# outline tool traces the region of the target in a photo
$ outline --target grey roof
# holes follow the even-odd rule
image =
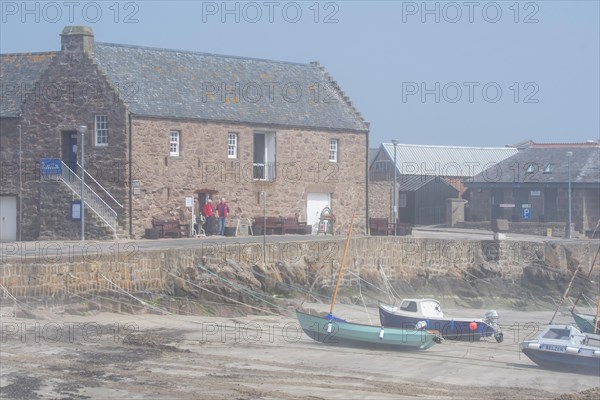
[[[368,151],[368,165],[371,165],[372,163],[375,159],[378,154],[380,149],[378,148],[369,148]]]
[[[116,88],[132,113],[147,116],[180,118],[286,126],[305,128],[322,128],[335,130],[368,131],[368,125],[338,85],[318,63],[304,64],[173,50],[100,43],[95,43],[94,55],[97,64]],[[50,61],[58,52],[32,54],[28,53],[0,55],[0,82],[3,90],[0,109],[0,117],[15,117],[20,115],[22,91],[11,88],[31,87],[48,67]]]
[[[315,128],[367,131],[368,126],[338,86],[317,63],[304,64],[143,47],[96,43],[95,57],[99,66],[107,75],[111,81],[121,87],[128,85],[127,93],[122,94],[132,113],[140,115],[268,124]]]
[[[567,151],[573,152],[571,159],[571,184],[591,184],[600,185],[600,146],[594,145],[555,145],[531,147],[518,153],[495,166],[473,177],[469,182],[481,184],[489,183],[493,184],[502,183],[527,183],[538,184],[559,183],[563,184],[568,182],[568,164]]]
[[[442,178],[428,175],[403,175],[398,178],[398,191],[415,191],[419,189],[427,184],[432,181],[437,180],[447,184]]]
[[[460,177],[470,177],[519,152],[516,148],[504,147],[476,147],[397,144],[396,149],[396,166],[400,174]],[[382,147],[390,159],[394,160],[394,145],[390,143],[383,143]]]
[[[16,117],[20,116],[22,102],[26,93],[36,93],[35,84],[47,68],[52,59],[56,56],[57,52],[46,52],[43,53],[0,54],[0,117]]]

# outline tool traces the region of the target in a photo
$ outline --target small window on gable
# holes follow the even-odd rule
[[[531,164],[529,164],[526,170],[526,173],[531,174],[535,172],[535,167],[533,163]]]
[[[172,130],[171,132],[170,130],[170,143],[169,141],[170,156],[179,156],[180,154],[180,132],[176,130]]]
[[[543,172],[545,174],[549,174],[553,173],[554,169],[554,164],[551,164],[551,163],[547,165]]]
[[[337,139],[332,139],[330,140],[329,149],[329,161],[332,162],[338,162],[338,144],[339,144]]]
[[[233,159],[237,158],[237,152],[238,134],[236,133],[229,133],[228,136],[228,158],[232,158]]]
[[[108,117],[105,115],[95,115],[94,136],[94,140],[95,146],[108,146]]]
[[[392,170],[392,161],[390,160],[382,160],[378,161],[375,161],[375,171],[380,172],[388,171]]]

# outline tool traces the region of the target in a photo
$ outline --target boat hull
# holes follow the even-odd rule
[[[537,349],[528,348],[525,344],[522,348],[522,352],[532,361],[541,367],[547,369],[583,373],[599,376],[600,372],[600,357],[588,356],[583,356],[579,354],[575,354],[561,353]]]
[[[438,331],[444,339],[451,340],[458,340],[477,341],[484,337],[494,336],[496,330],[482,320],[475,320],[477,327],[474,331],[470,326],[473,320],[466,319],[427,319],[394,313],[385,309],[380,305],[379,310],[381,324],[385,327],[394,327],[404,329],[413,329],[418,322],[425,321],[427,324],[427,328]]]
[[[330,345],[335,345],[357,347],[373,347],[398,350],[424,350],[434,345],[439,338],[437,334],[424,330],[409,330],[390,328],[385,328],[381,334],[381,327],[337,321],[331,321],[331,332],[328,332],[329,320],[322,317],[312,315],[296,310],[298,320],[304,332],[315,341]]]

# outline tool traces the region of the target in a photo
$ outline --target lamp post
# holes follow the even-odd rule
[[[397,234],[397,194],[396,190],[397,172],[397,150],[398,140],[394,139],[393,138],[392,143],[394,147],[394,154],[393,167],[394,171],[393,192],[393,215],[394,219],[393,223],[394,229],[394,236],[398,235]]]
[[[84,165],[85,155],[84,151],[85,139],[85,133],[88,127],[82,124],[78,129],[81,134],[81,180],[80,197],[81,205],[80,203],[81,236],[81,240],[84,241],[85,239],[85,226],[84,203],[85,172]]]
[[[571,159],[573,154],[570,150],[566,153],[568,164],[568,238],[571,239],[572,235],[571,229],[572,219],[571,186]]]

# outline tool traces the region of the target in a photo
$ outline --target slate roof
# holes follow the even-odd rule
[[[403,175],[398,178],[398,190],[405,192],[416,191],[426,185],[433,181],[444,184],[453,188],[455,188],[442,178],[438,176],[424,175]]]
[[[42,53],[0,54],[0,117],[16,117],[20,116],[22,100],[27,92],[35,92],[34,85],[39,79],[48,66],[51,61],[57,54],[57,52],[46,52]]]
[[[465,184],[496,184],[500,183],[507,184],[519,183],[546,184],[557,183],[564,184],[568,182],[568,161],[566,153],[570,150],[573,154],[571,160],[571,184],[594,184],[600,186],[600,148],[597,144],[583,145],[572,145],[531,147],[518,153],[495,166],[477,175]]]
[[[95,43],[94,56],[98,66],[118,90],[132,113],[145,116],[194,119],[240,123],[249,123],[307,128],[323,128],[335,130],[368,131],[368,125],[338,85],[318,63],[305,64],[144,47],[102,43]],[[41,53],[37,55],[27,54],[2,55],[1,85],[25,82],[31,84],[37,80],[48,66],[48,61],[58,53]],[[20,96],[4,96],[0,116],[18,116],[20,111]]]
[[[459,177],[469,177],[519,152],[516,148],[506,147],[476,147],[454,146],[396,144],[396,165],[400,174],[440,176]],[[394,147],[392,143],[382,143],[382,151],[386,152],[390,160],[394,160]]]

